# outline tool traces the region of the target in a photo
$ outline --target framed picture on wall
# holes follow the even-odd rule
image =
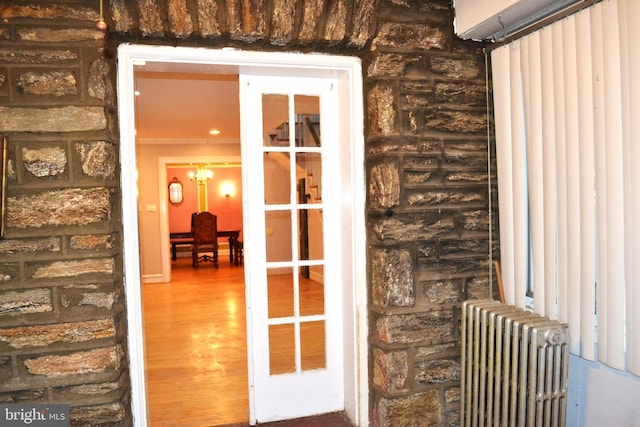
[[[7,169],[8,163],[8,141],[5,135],[0,135],[0,238],[4,238],[6,231],[5,220],[6,222],[6,209],[7,187],[7,177],[8,173]]]

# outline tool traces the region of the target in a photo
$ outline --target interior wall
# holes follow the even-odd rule
[[[456,32],[460,34],[465,32],[480,24],[491,17],[519,3],[525,3],[524,1],[516,0],[454,0]]]
[[[218,230],[242,230],[242,186],[241,167],[237,167],[224,167],[214,168],[214,176],[212,180],[207,183],[207,201],[208,211],[217,215]]]
[[[179,168],[167,167],[167,186],[175,176],[182,184],[183,188],[183,203],[176,205],[169,204],[167,209],[169,226],[169,233],[184,232],[188,232],[191,226],[190,221],[192,213],[198,211],[198,186],[189,180],[188,173],[196,168]]]
[[[241,165],[212,168],[215,177],[206,183],[207,210],[218,217],[218,229],[225,230],[242,230],[242,189]],[[178,232],[189,232],[191,214],[198,211],[198,184],[190,180],[188,175],[190,171],[195,172],[196,166],[191,167],[167,167],[167,186],[175,176],[182,183],[184,200],[180,205],[168,204],[169,231],[173,233]]]
[[[640,395],[640,378],[624,372],[612,369],[600,363],[588,361],[576,356],[570,355],[569,366],[569,384],[567,410],[567,427],[640,426],[640,407],[637,402]]]

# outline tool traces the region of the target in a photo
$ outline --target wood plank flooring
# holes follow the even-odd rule
[[[148,404],[151,427],[167,426],[192,427],[221,426],[247,426],[249,418],[246,343],[245,296],[243,267],[229,264],[223,255],[219,268],[201,264],[197,270],[191,268],[191,258],[180,258],[172,263],[172,283],[146,283],[143,287]],[[338,413],[284,422],[263,424],[267,426],[290,427],[296,426],[322,427],[351,425],[343,414]],[[311,310],[323,310],[317,287],[309,288]],[[274,301],[287,301],[291,296],[284,290]],[[317,355],[317,343],[312,353]],[[275,288],[287,289],[279,284]]]
[[[204,427],[246,422],[249,418],[246,349],[245,292],[243,282],[243,267],[233,266],[221,260],[218,270],[209,265],[202,265],[196,270],[191,267],[190,258],[180,258],[173,263],[171,283],[144,284],[144,314],[149,417],[152,427],[159,426]]]

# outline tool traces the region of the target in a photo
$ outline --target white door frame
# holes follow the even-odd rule
[[[365,201],[362,73],[360,59],[351,57],[307,54],[239,51],[231,49],[215,49],[121,44],[118,49],[118,106],[119,110],[123,240],[123,261],[128,330],[128,355],[132,392],[132,412],[135,427],[148,426],[142,303],[138,226],[134,86],[134,67],[156,65],[161,67],[172,64],[188,66],[210,70],[214,67],[226,67],[242,72],[243,68],[259,69],[268,75],[288,75],[337,76],[340,92],[345,96],[340,101],[348,118],[340,131],[342,139],[351,143],[345,145],[347,166],[351,171],[351,192],[343,195],[344,205],[351,217],[351,227],[344,227],[340,232],[343,241],[348,243],[348,254],[352,260],[353,271],[345,272],[345,284],[353,285],[344,290],[344,319],[345,411],[358,426],[365,427],[369,425],[368,408],[368,374],[366,248],[364,211]]]

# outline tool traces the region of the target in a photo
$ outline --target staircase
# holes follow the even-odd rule
[[[296,175],[297,180],[304,179],[306,187],[304,191],[307,196],[307,203],[320,203],[322,198],[321,185],[321,163],[312,161],[308,162],[304,162],[304,158],[296,161],[297,166]],[[295,147],[321,147],[319,120],[319,115],[299,115],[296,118],[295,129],[296,138]],[[290,141],[289,128],[289,123],[286,122],[269,131],[268,135],[271,140],[271,145],[279,147],[289,146]],[[269,156],[275,161],[285,168],[289,169],[289,157],[282,153],[274,152],[270,152]]]

